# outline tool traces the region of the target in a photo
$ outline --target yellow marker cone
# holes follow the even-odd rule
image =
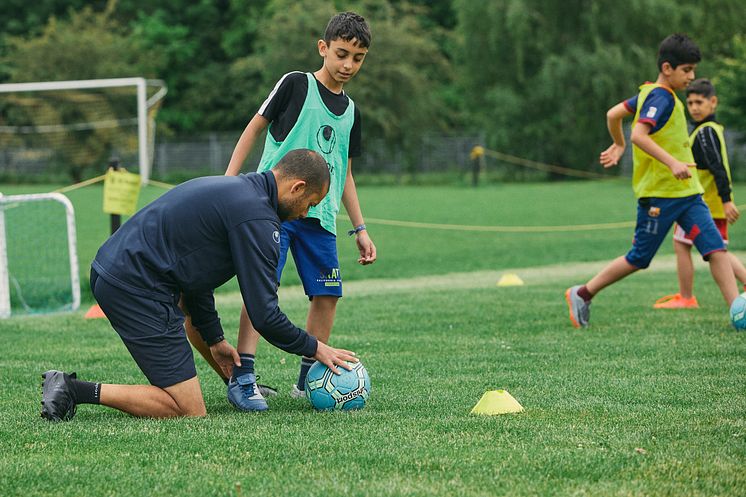
[[[471,411],[471,414],[492,415],[521,412],[525,409],[505,390],[495,390],[485,392],[479,401]]]
[[[501,287],[512,286],[520,286],[524,285],[524,281],[515,273],[509,273],[503,275],[497,283],[497,286]]]

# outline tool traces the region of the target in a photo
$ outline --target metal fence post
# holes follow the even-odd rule
[[[110,230],[112,235],[118,230],[121,225],[121,214],[110,214]],[[120,161],[118,157],[112,157],[109,162],[108,166],[115,171],[119,170],[120,166]]]

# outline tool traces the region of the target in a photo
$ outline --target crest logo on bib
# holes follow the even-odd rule
[[[325,154],[329,154],[333,152],[335,148],[336,142],[336,135],[335,131],[333,127],[329,125],[322,125],[317,132],[316,138],[319,149]]]

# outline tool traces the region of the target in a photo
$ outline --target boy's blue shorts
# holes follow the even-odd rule
[[[632,249],[625,255],[627,262],[636,267],[642,269],[647,268],[666,236],[674,222],[678,223],[686,232],[692,234],[694,245],[706,261],[712,252],[726,250],[723,240],[713,220],[710,212],[700,195],[679,198],[661,198],[651,197],[639,199],[636,229]]]
[[[91,267],[90,282],[92,291],[98,303],[114,329],[119,335],[135,361],[152,385],[163,388],[168,387],[195,377],[196,371],[192,350],[185,333],[184,324],[184,315],[178,306],[178,294],[174,302],[162,302],[127,292],[109,283]]]
[[[281,224],[280,255],[277,271],[277,278],[279,283],[282,272],[287,261],[288,249],[292,252],[296,267],[304,288],[305,294],[311,298],[315,296],[342,296],[342,282],[337,253],[336,236],[322,227],[318,219],[312,218],[306,218],[285,222]]]

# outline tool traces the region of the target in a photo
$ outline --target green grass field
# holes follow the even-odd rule
[[[83,405],[70,423],[50,424],[39,418],[40,373],[49,368],[76,370],[82,378],[125,384],[145,381],[106,320],[84,321],[81,312],[66,315],[14,318],[0,323],[0,372],[5,384],[1,392],[0,495],[161,495],[165,496],[342,495],[391,496],[406,495],[743,496],[746,490],[746,335],[730,329],[724,304],[705,267],[698,266],[696,284],[700,310],[655,311],[650,304],[676,286],[666,242],[661,263],[606,290],[594,300],[591,329],[579,331],[570,326],[562,293],[567,286],[587,280],[602,262],[627,251],[632,229],[571,233],[506,234],[402,228],[369,223],[381,259],[371,268],[354,267],[353,241],[340,237],[341,265],[348,287],[338,312],[332,344],[357,351],[370,372],[373,388],[367,409],[353,413],[315,413],[304,401],[291,400],[286,393],[297,374],[297,359],[263,343],[257,365],[264,382],[281,388],[268,413],[249,415],[234,411],[225,400],[223,384],[201,360],[197,361],[209,414],[205,419],[155,421],[136,419],[109,409]],[[476,189],[452,187],[363,188],[360,193],[367,217],[472,225],[564,225],[628,221],[634,217],[632,198],[628,185],[581,183],[513,185]],[[81,266],[86,267],[106,233],[108,221],[100,215],[100,189],[90,188],[70,195],[77,207]],[[526,408],[521,414],[477,418],[468,414],[485,390],[506,389]],[[241,303],[229,283],[218,296],[218,306],[229,337],[233,342]],[[303,323],[307,305],[287,275],[280,303],[292,320]],[[500,272],[519,267],[527,285],[500,289],[494,285]],[[746,247],[745,220],[732,230],[733,249]],[[735,194],[746,199],[745,188],[738,186]]]
[[[631,228],[570,232],[502,233],[409,228],[369,223],[370,233],[378,248],[379,259],[375,266],[363,267],[354,263],[357,258],[354,241],[346,236],[349,221],[342,212],[338,221],[340,264],[345,281],[375,278],[409,278],[414,276],[544,265],[568,262],[605,260],[627,252],[632,236]],[[561,183],[492,185],[480,188],[438,186],[374,187],[362,188],[359,192],[365,216],[371,218],[477,226],[557,226],[634,221],[636,210],[630,185],[619,182],[565,182]],[[109,233],[109,217],[101,212],[102,187],[98,185],[73,191],[67,194],[75,206],[82,283],[86,286],[90,263]],[[49,191],[61,185],[0,186],[0,191],[6,195]],[[733,250],[746,250],[746,220],[731,228]],[[164,192],[161,188],[147,187],[140,194],[140,207]],[[283,276],[283,285],[297,285],[299,281],[291,264]],[[746,199],[746,185],[736,185],[737,198]],[[670,243],[664,243],[661,254],[672,253]],[[238,291],[233,281],[223,290]]]

